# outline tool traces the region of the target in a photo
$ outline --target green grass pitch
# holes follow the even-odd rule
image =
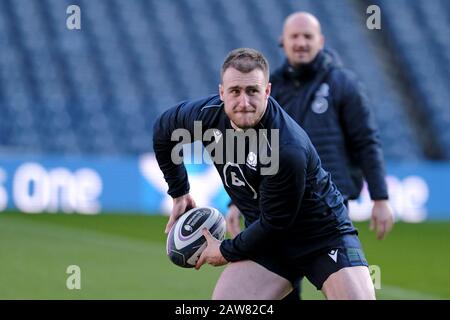
[[[163,229],[168,217],[136,215],[99,215],[93,216],[54,214],[29,215],[16,213],[0,213],[0,299],[196,299],[209,299],[222,268],[205,266],[199,271],[177,267],[171,263],[165,254],[165,236]],[[369,263],[381,267],[381,289],[377,290],[377,298],[382,299],[450,299],[450,222],[428,222],[419,224],[398,223],[391,234],[384,241],[377,241],[374,234],[368,231],[368,223],[356,223]],[[78,265],[81,271],[81,289],[68,290],[66,280],[70,275],[66,271],[69,265]],[[303,299],[323,299],[322,294],[305,281],[303,293]]]

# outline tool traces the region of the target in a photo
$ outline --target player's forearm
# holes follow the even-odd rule
[[[181,196],[189,192],[189,184],[186,170],[184,164],[179,161],[176,163],[173,158],[173,151],[176,146],[176,142],[171,140],[172,131],[170,127],[175,127],[169,123],[170,114],[166,112],[156,120],[153,130],[153,147],[158,164],[169,187],[168,194],[174,198]]]
[[[258,219],[242,232],[237,235],[234,239],[229,239],[222,241],[220,248],[221,253],[226,260],[232,262],[247,259],[267,247],[267,245],[275,240],[280,233],[262,224],[260,219]]]

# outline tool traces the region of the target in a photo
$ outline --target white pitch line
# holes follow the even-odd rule
[[[379,291],[384,296],[381,298],[386,299],[411,300],[439,300],[444,298],[438,296],[409,289],[402,288],[394,286],[386,285],[382,285],[381,289],[375,291]]]

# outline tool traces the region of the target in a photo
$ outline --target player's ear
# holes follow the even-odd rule
[[[222,84],[219,84],[219,92],[220,98],[223,102],[224,99],[223,97],[224,95],[224,88]]]
[[[265,94],[266,94],[266,98],[268,98],[270,96],[271,90],[271,85],[272,85],[269,81],[266,87]]]

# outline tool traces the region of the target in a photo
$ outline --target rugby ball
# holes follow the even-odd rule
[[[188,268],[194,267],[202,252],[207,247],[206,239],[203,235],[202,231],[205,227],[216,238],[221,241],[225,238],[226,224],[224,217],[217,209],[210,207],[198,207],[190,210],[183,214],[175,223],[168,234],[166,246],[167,255],[173,263],[181,267]]]

